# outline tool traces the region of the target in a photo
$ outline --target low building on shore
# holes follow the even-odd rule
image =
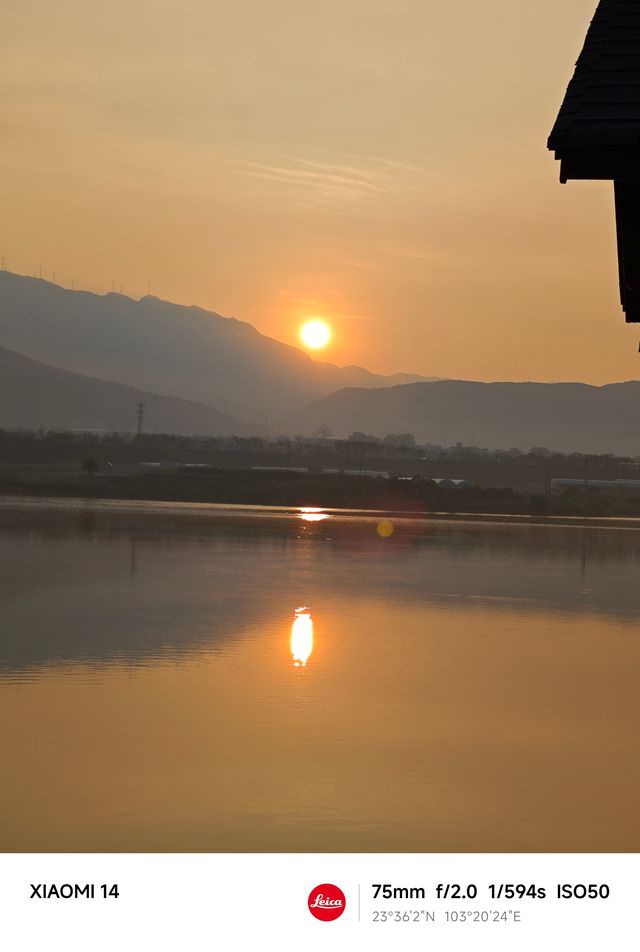
[[[605,480],[601,479],[579,478],[553,478],[550,484],[551,490],[561,490],[573,488],[592,489],[596,489],[602,491],[615,491],[624,490],[640,492],[640,480],[624,479]]]

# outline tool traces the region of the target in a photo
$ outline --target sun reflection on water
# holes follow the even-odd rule
[[[292,625],[290,642],[292,655],[294,666],[299,667],[305,667],[313,650],[313,621],[309,609],[304,607],[299,607],[295,612],[294,620]]]
[[[328,518],[328,514],[319,508],[313,507],[300,507],[298,514],[299,518],[306,522],[317,522],[322,521]]]

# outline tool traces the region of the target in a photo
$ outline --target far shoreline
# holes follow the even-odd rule
[[[146,516],[164,516],[218,517],[230,522],[235,518],[245,523],[252,517],[258,523],[268,518],[272,525],[280,517],[288,523],[293,515],[302,521],[317,512],[327,517],[350,521],[393,520],[399,524],[422,523],[460,523],[549,528],[640,530],[640,516],[549,514],[530,512],[506,512],[377,508],[321,506],[293,503],[278,505],[250,502],[231,502],[211,500],[192,500],[134,496],[130,497],[119,496],[34,492],[6,492],[0,486],[0,510],[6,513],[13,511],[60,513],[86,513]],[[329,525],[326,521],[309,521],[316,528]]]

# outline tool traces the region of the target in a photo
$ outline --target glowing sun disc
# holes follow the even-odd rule
[[[305,322],[300,329],[300,338],[305,346],[311,349],[320,349],[326,346],[331,338],[331,330],[329,326],[325,321],[317,319],[313,319]]]

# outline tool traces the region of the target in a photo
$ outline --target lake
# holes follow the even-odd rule
[[[639,851],[640,530],[592,527],[587,519],[570,525],[501,524],[360,514],[176,504],[15,499],[0,500],[0,725],[3,781],[0,787],[0,849],[19,851]]]

